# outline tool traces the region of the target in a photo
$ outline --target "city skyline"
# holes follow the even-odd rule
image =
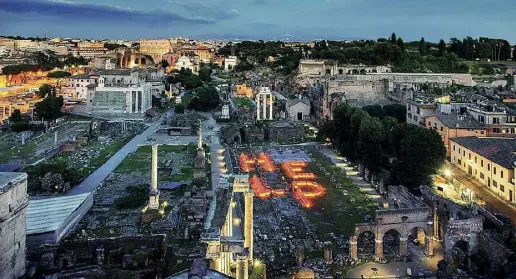
[[[0,3],[0,16],[6,24],[0,26],[0,35],[44,36],[44,28],[50,37],[82,37],[98,39],[110,38],[115,39],[163,38],[181,36],[200,38],[229,39],[237,37],[244,39],[281,39],[302,40],[325,39],[374,39],[388,36],[393,32],[407,41],[419,40],[422,36],[428,41],[447,40],[452,37],[462,38],[466,36],[504,38],[512,43],[516,41],[516,35],[509,29],[516,21],[511,15],[510,0],[485,1],[477,0],[469,1],[467,9],[464,3],[449,2],[442,0],[438,0],[427,3],[402,0],[387,3],[383,1],[371,0],[366,1],[346,0],[341,1],[327,0],[320,2],[306,0],[274,2],[270,0],[214,0],[181,2],[176,0],[152,0],[143,2],[134,0],[91,0],[87,1],[63,0],[5,0]]]

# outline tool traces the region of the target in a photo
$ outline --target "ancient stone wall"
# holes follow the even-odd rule
[[[26,237],[26,212],[28,204],[27,185],[27,174],[23,173],[0,173],[0,278],[18,278],[23,276],[25,272]]]

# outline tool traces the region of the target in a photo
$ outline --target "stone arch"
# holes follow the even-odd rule
[[[344,71],[343,69],[339,69],[338,71],[339,75],[343,75]]]
[[[140,60],[141,63],[139,64],[146,65],[146,58],[144,57],[143,56]]]
[[[233,70],[233,65],[229,64],[228,63],[228,67],[227,65],[229,71]]]
[[[326,69],[325,72],[326,75],[331,75],[331,69]]]
[[[390,229],[384,233],[382,238],[383,244],[383,255],[386,256],[395,256],[400,254],[400,246],[401,234],[398,230],[394,229]]]
[[[367,230],[360,232],[357,236],[357,240],[358,256],[362,258],[365,257],[371,257],[371,255],[375,255],[376,241],[375,235],[372,231],[368,230]]]
[[[357,69],[353,69],[352,72],[352,74],[356,75],[360,73],[359,72]]]
[[[365,69],[361,69],[360,72],[361,75],[365,75],[366,74],[366,70]]]

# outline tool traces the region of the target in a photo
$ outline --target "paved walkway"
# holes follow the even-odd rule
[[[359,187],[361,191],[368,194],[370,198],[377,202],[388,202],[380,195],[379,195],[375,188],[372,187],[370,183],[364,180],[358,173],[355,167],[353,167],[349,164],[344,161],[344,159],[328,147],[323,147],[321,150],[323,154],[327,156],[335,165],[345,171],[347,176]]]
[[[100,167],[86,178],[81,184],[73,188],[67,195],[72,195],[93,192],[107,176],[115,170],[118,166],[128,155],[136,150],[140,144],[145,144],[147,137],[155,133],[156,130],[161,123],[161,117],[160,119],[150,124],[149,127],[140,134],[135,136],[135,137],[119,150],[107,161]]]
[[[488,189],[482,184],[473,178],[469,176],[461,170],[453,166],[452,172],[452,176],[459,182],[466,187],[474,192],[476,196],[482,199],[497,212],[507,215],[512,221],[516,225],[516,210],[509,202],[504,200],[500,197],[495,194]]]

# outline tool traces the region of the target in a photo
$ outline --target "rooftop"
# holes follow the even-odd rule
[[[27,235],[50,232],[58,230],[70,215],[80,207],[92,193],[85,193],[83,194],[63,196],[41,199],[30,199],[27,213]]]
[[[14,181],[15,183],[23,179],[26,179],[27,175],[26,173],[10,172],[0,172],[0,193],[6,192],[13,184]]]
[[[516,150],[516,140],[509,138],[498,138],[476,137],[463,137],[459,138],[454,138],[450,140],[466,148],[471,150],[481,156],[501,166],[506,168],[510,168],[514,167],[514,163],[516,160],[516,154],[514,153]]]
[[[302,103],[308,106],[310,106],[310,101],[306,99],[291,99],[287,101],[286,104],[287,107],[290,107],[299,103]]]
[[[89,79],[90,77],[90,75],[86,74],[80,74],[78,75],[74,75],[69,77],[69,78],[74,79]]]
[[[436,116],[446,127],[451,128],[475,129],[476,128],[486,128],[486,125],[477,121],[472,117],[468,115],[464,115],[444,114],[440,114],[436,115]]]

